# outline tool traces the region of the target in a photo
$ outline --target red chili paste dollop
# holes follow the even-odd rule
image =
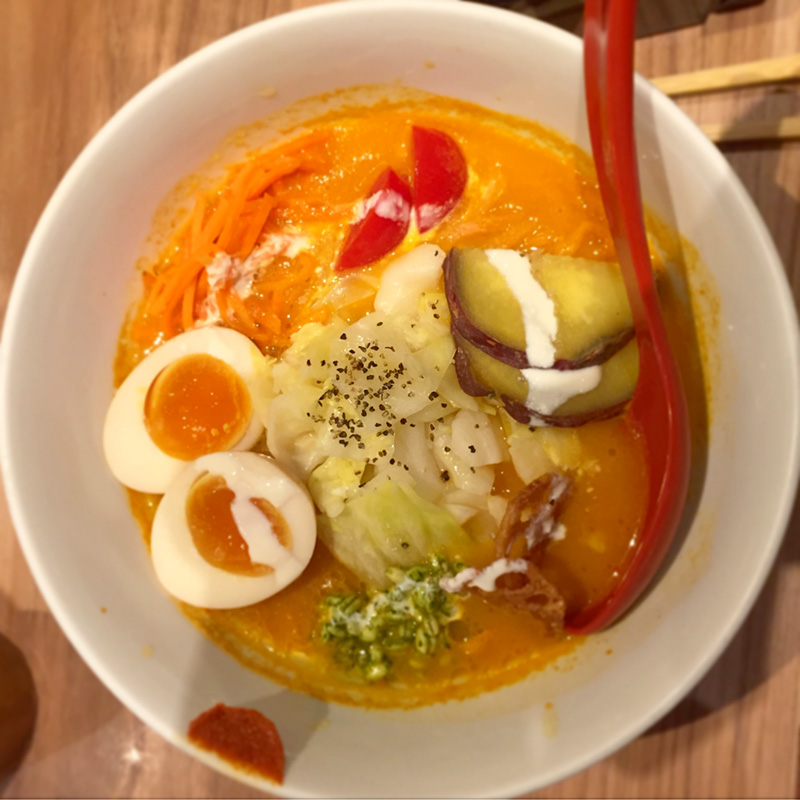
[[[256,710],[230,706],[219,703],[210,709],[202,713],[190,723],[188,737],[192,743],[221,757],[235,766],[257,774],[279,784],[283,783],[285,760],[283,745],[276,727],[273,722]]]

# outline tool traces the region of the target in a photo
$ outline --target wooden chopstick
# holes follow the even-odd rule
[[[712,141],[718,143],[752,141],[786,140],[800,138],[800,115],[780,118],[776,120],[751,120],[729,123],[712,123],[700,125],[701,128]]]
[[[800,81],[800,54],[745,63],[723,67],[679,74],[652,79],[652,83],[664,93],[673,97],[682,95],[703,93],[792,81]],[[730,123],[712,123],[699,126],[711,140],[718,143],[752,141],[784,140],[800,138],[800,116],[791,116],[772,120],[748,120]]]
[[[723,67],[679,74],[652,79],[652,83],[656,85],[661,91],[670,96],[701,93],[796,80],[800,80],[800,54],[745,63]]]

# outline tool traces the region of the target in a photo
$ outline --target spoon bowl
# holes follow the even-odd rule
[[[668,339],[660,308],[651,264],[641,202],[633,120],[633,52],[636,0],[586,0],[584,16],[584,73],[589,127],[599,186],[630,303],[638,343],[640,364],[639,376],[630,411],[635,425],[644,442],[649,470],[649,496],[642,528],[626,569],[615,589],[606,598],[569,620],[568,629],[575,633],[590,633],[607,627],[621,617],[647,588],[666,555],[680,521],[688,489],[690,466],[689,424],[685,394]]]

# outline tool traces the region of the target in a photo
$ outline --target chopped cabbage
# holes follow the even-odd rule
[[[336,558],[350,568],[354,574],[370,587],[385,588],[390,584],[386,569],[393,567],[407,568],[425,561],[432,555],[441,555],[461,561],[472,548],[472,541],[449,512],[423,499],[408,485],[386,480],[377,488],[364,487],[358,495],[346,501],[343,512],[332,519],[324,516],[319,519],[319,534]]]
[[[381,283],[378,277],[362,270],[358,270],[345,274],[339,275],[334,287],[325,294],[324,300],[326,304],[333,308],[341,310],[356,304],[363,304],[367,299],[375,297]]]
[[[434,340],[450,335],[450,313],[445,294],[441,291],[436,290],[423,293],[419,299],[417,307],[414,313],[409,315],[400,315],[392,318],[397,320],[397,327],[402,330],[404,336],[413,350],[420,349]]]
[[[509,419],[511,430],[506,440],[511,460],[517,474],[525,484],[529,484],[542,475],[554,469],[554,463],[543,446],[543,439],[538,435],[545,428],[537,428],[535,431],[526,426]]]
[[[455,344],[452,335],[448,334],[434,338],[414,353],[424,371],[435,377],[435,386],[437,390],[449,367],[453,362],[455,351]],[[437,416],[442,416],[441,410]]]
[[[452,418],[437,424],[430,423],[425,426],[432,445],[433,455],[443,474],[443,480],[454,487],[478,495],[488,495],[492,489],[495,475],[493,466],[487,465],[475,465],[458,454],[453,432]]]
[[[312,384],[305,384],[298,382],[291,392],[280,394],[271,401],[269,408],[266,427],[267,446],[270,452],[280,463],[305,480],[314,468],[324,459],[325,455],[317,445],[318,432],[306,409],[314,409],[320,390]]]
[[[432,452],[427,434],[423,425],[400,425],[395,435],[395,462],[389,468],[400,472],[401,481],[405,475],[410,479],[419,495],[428,501],[435,501],[444,491],[445,483],[442,479],[442,469],[437,463]]]
[[[471,506],[458,504],[451,502],[446,502],[442,504],[453,516],[459,524],[464,525],[477,514],[478,509]]]
[[[461,458],[469,465],[475,467],[500,463],[506,458],[506,449],[497,429],[488,415],[478,411],[463,409],[456,414],[452,422],[452,446],[454,454]]]
[[[361,480],[367,466],[362,462],[339,457],[329,457],[309,475],[308,488],[316,505],[323,513],[332,518],[337,516],[344,510],[345,502],[359,493]]]
[[[436,289],[442,278],[442,264],[446,254],[444,250],[432,244],[424,244],[394,260],[382,274],[380,287],[375,298],[375,309],[386,314],[395,314],[414,310],[423,291]]]
[[[496,496],[492,495],[487,500],[487,509],[490,514],[498,524],[502,521],[508,507],[508,500],[501,496]]]
[[[329,356],[332,369],[332,382],[344,398],[353,402],[367,429],[371,429],[375,423],[396,418],[408,417],[429,403],[429,395],[437,389],[444,373],[426,369],[427,364],[412,352],[401,331],[389,318],[376,312],[362,318],[348,328],[331,343]]]
[[[275,394],[274,387],[273,374],[277,359],[268,356],[258,359],[254,359],[255,375],[255,388],[251,393],[254,413],[264,427],[266,428],[267,424],[270,404]]]
[[[478,411],[482,406],[476,398],[466,394],[461,387],[456,373],[454,364],[451,364],[446,371],[438,390],[444,401],[457,408],[472,410]]]
[[[346,322],[335,317],[331,322],[325,325],[318,323],[311,323],[302,327],[293,335],[291,346],[285,351],[273,370],[274,388],[276,392],[290,393],[299,381],[308,385],[321,386],[329,377],[327,362],[331,344],[347,327]]]
[[[325,325],[314,323],[301,327],[280,360],[268,365],[271,399],[260,413],[266,418],[266,444],[271,454],[306,482],[319,511],[320,535],[337,557],[369,586],[386,586],[386,567],[406,567],[426,561],[432,555],[463,557],[475,544],[460,525],[469,521],[471,534],[493,522],[500,508],[489,509],[495,464],[507,457],[506,446],[498,432],[505,419],[491,405],[463,393],[453,367],[454,348],[447,301],[439,286],[441,274],[411,258],[398,266],[396,277],[409,268],[426,284],[404,298],[392,299],[392,281],[385,282],[376,300],[376,311],[350,324],[337,317]],[[432,250],[424,246],[410,255],[416,259],[431,258]]]

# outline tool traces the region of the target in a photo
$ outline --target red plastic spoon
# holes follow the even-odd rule
[[[645,444],[649,468],[649,498],[639,540],[616,588],[602,601],[586,609],[568,621],[567,629],[574,633],[589,633],[609,626],[631,606],[650,583],[667,552],[681,518],[687,492],[690,467],[689,427],[685,396],[669,343],[658,303],[644,225],[637,166],[633,119],[633,52],[636,0],[586,0],[584,15],[584,69],[590,134],[600,189],[632,311],[640,354],[640,373],[630,412]]]

